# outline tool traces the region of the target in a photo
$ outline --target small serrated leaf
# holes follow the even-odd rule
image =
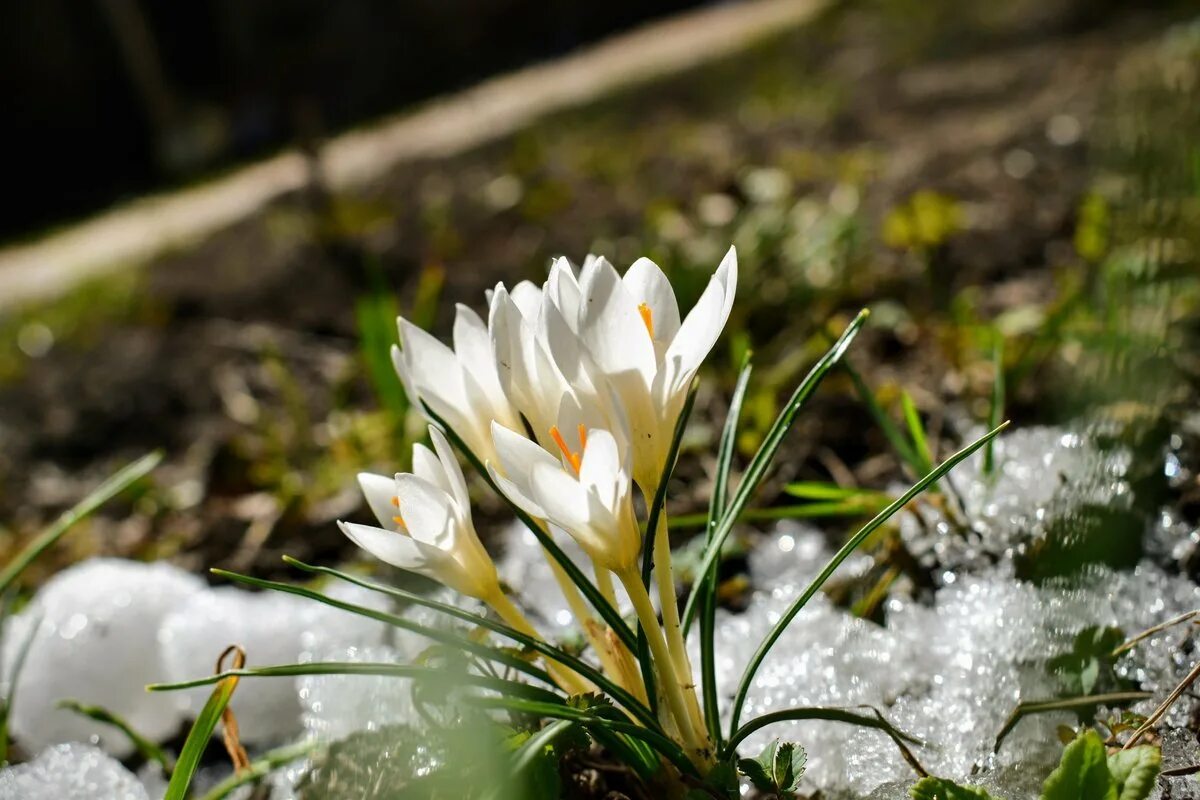
[[[944,779],[933,777],[925,777],[910,789],[910,796],[915,800],[1000,800],[982,789],[974,787],[964,787]]]
[[[1116,752],[1108,756],[1107,763],[1110,774],[1118,786],[1118,800],[1144,800],[1149,796],[1161,767],[1161,752],[1159,748],[1151,745],[1144,745]]]
[[[1042,800],[1118,800],[1118,788],[1109,771],[1105,747],[1099,735],[1094,730],[1088,730],[1065,748],[1059,765],[1047,778],[1043,787]]]

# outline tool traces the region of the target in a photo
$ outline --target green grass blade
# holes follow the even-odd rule
[[[9,741],[8,736],[8,724],[19,680],[32,645],[40,628],[42,620],[39,616],[31,626],[29,631],[24,640],[20,645],[12,665],[12,673],[8,680],[9,686],[9,692],[7,697],[0,697],[0,766],[8,762]]]
[[[231,669],[215,674],[185,681],[149,685],[146,690],[156,692],[176,691],[214,684],[226,679],[292,677],[318,675],[375,676],[403,678],[461,685],[470,685],[503,693],[507,696],[524,698],[547,704],[563,704],[563,698],[555,692],[522,682],[494,676],[415,665],[384,662],[313,662],[301,664],[289,664]]]
[[[417,594],[379,584],[327,567],[309,565],[285,555],[284,562],[310,573],[327,575],[391,597],[440,612],[449,616],[487,629],[507,637],[536,652],[569,668],[588,679],[643,723],[658,730],[658,722],[653,712],[628,692],[612,681],[609,677],[586,662],[550,644],[520,632],[501,622],[465,611],[454,606],[436,601]]]
[[[960,450],[926,475],[854,534],[832,558],[821,572],[789,607],[772,629],[751,658],[742,676],[735,696],[731,718],[731,732],[736,730],[749,688],[757,670],[775,643],[797,614],[819,590],[845,559],[855,551],[866,538],[920,493],[1000,433],[1008,424],[1004,423]]]
[[[925,430],[915,405],[909,393],[905,390],[901,395],[902,410],[912,443],[914,452],[918,458],[920,467],[919,474],[924,474],[932,469],[934,461]]]
[[[713,489],[706,522],[706,537],[710,541],[727,506],[729,481],[735,453],[739,421],[752,370],[751,352],[747,351],[744,355],[719,443]],[[693,586],[693,591],[702,593],[700,615],[701,682],[704,714],[710,737],[717,748],[721,748],[721,732],[716,682],[715,653],[715,612],[717,604],[717,575],[714,571]]]
[[[667,486],[676,464],[684,433],[693,408],[697,389],[697,381],[693,382],[675,425],[667,457],[647,516],[646,533],[643,537],[641,575],[642,584],[649,588],[653,565],[653,543],[647,539],[657,535],[658,526],[665,507]],[[635,652],[637,657],[646,695],[654,712],[657,713],[657,694],[653,664],[646,635],[639,621],[637,625],[636,648]],[[664,535],[669,535],[669,531],[664,531]]]
[[[777,711],[760,716],[733,732],[724,752],[724,757],[727,758],[734,754],[738,745],[752,734],[761,729],[780,722],[791,721],[821,720],[839,722],[883,731],[895,740],[916,745],[924,744],[921,740],[900,730],[889,723],[876,711],[873,716],[858,714],[843,708],[802,707]]]
[[[205,704],[190,730],[170,778],[163,800],[184,800],[188,797],[190,785],[210,740],[239,682],[235,676],[221,679]]]
[[[252,761],[248,769],[230,775],[202,796],[199,800],[222,800],[239,787],[261,780],[274,770],[306,756],[318,748],[318,742],[310,740],[306,740],[269,751],[259,758]]]
[[[0,596],[4,595],[21,574],[35,559],[56,542],[73,526],[151,471],[159,464],[163,456],[162,451],[154,451],[132,462],[108,478],[78,503],[59,517],[55,522],[32,541],[0,572]]]
[[[438,424],[448,438],[495,493],[501,498],[511,511],[533,534],[541,545],[560,566],[618,637],[632,652],[636,652],[636,638],[616,608],[609,604],[595,585],[562,550],[535,520],[509,500],[494,483],[485,466],[458,435],[439,417],[426,407],[425,414]]]
[[[154,761],[161,766],[165,775],[170,776],[174,768],[174,763],[170,755],[160,747],[134,730],[127,721],[107,709],[94,705],[88,705],[72,699],[59,701],[58,707],[72,711],[102,724],[116,728],[131,742],[138,753],[148,761]]]
[[[745,471],[742,480],[716,530],[712,533],[697,575],[697,583],[707,579],[709,573],[715,570],[722,546],[763,479],[801,408],[829,371],[838,363],[866,320],[868,312],[864,310],[859,313],[834,344],[818,361],[799,385],[785,407],[767,432],[761,445]],[[682,622],[684,633],[688,631],[698,609],[699,593],[693,593],[687,604]]]
[[[849,501],[853,500],[885,498],[885,502],[891,499],[879,491],[852,487],[843,487],[836,484],[824,482],[794,482],[786,485],[783,490],[788,494],[799,499],[819,501]]]
[[[1004,344],[1002,335],[996,331],[993,355],[994,374],[993,389],[989,414],[989,427],[997,427],[1003,415],[1005,406]],[[984,451],[983,468],[984,475],[992,475],[995,469],[994,442],[989,442]]]
[[[1144,692],[1117,692],[1104,694],[1044,701],[1020,703],[1009,716],[995,739],[993,752],[998,753],[1004,740],[1025,716],[1041,713],[1061,711],[1073,711],[1103,705],[1109,706],[1130,703],[1152,698],[1152,693]]]
[[[907,465],[916,474],[923,474],[919,457],[909,444],[899,429],[892,421],[887,413],[879,404],[873,392],[858,372],[847,361],[842,366],[853,383],[860,398],[903,464]]]
[[[571,720],[557,720],[538,731],[522,744],[513,756],[511,768],[513,776],[519,776],[532,765],[537,758],[542,755],[543,751],[578,724]]]
[[[739,521],[748,522],[774,521],[784,519],[810,519],[834,517],[859,516],[875,513],[878,509],[886,505],[892,498],[882,494],[878,499],[871,503],[857,502],[821,502],[746,510],[738,517]],[[677,516],[670,522],[673,528],[684,530],[706,527],[708,519],[707,512]]]
[[[698,778],[695,768],[679,745],[659,732],[625,721],[611,719],[564,705],[557,705],[504,696],[468,696],[461,699],[463,703],[482,708],[507,710],[547,718],[577,721],[589,730],[599,728],[623,734],[644,742],[686,774]]]
[[[396,615],[345,602],[306,588],[285,583],[255,578],[219,569],[212,569],[212,573],[247,585],[304,597],[352,613],[377,620],[402,629],[417,633],[441,644],[448,645],[485,659],[503,664],[546,683],[552,683],[549,674],[515,654],[477,642],[466,636],[428,627]]]

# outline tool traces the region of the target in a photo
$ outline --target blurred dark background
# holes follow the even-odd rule
[[[138,0],[17,0],[6,2],[0,34],[0,95],[6,103],[4,134],[9,154],[6,187],[18,198],[0,220],[0,238],[12,238],[84,214],[122,198],[172,185],[295,142],[304,142],[512,68],[561,53],[647,20],[702,3],[698,0],[612,0],[602,3],[548,0],[209,0],[200,3]]]

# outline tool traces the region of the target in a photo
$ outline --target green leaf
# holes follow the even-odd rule
[[[1161,752],[1159,748],[1151,745],[1142,745],[1108,755],[1107,763],[1110,774],[1118,785],[1118,800],[1145,800],[1154,787],[1156,778],[1161,768]]]
[[[868,313],[865,309],[858,314],[833,345],[818,361],[797,387],[786,405],[771,426],[747,468],[715,531],[710,536],[701,568],[697,575],[697,584],[707,580],[710,572],[716,570],[722,546],[767,473],[776,455],[799,412],[830,370],[840,361],[867,318]],[[682,619],[682,628],[686,635],[698,610],[702,592],[693,592],[689,598]]]
[[[925,431],[914,402],[908,392],[904,391],[901,395],[902,410],[912,443],[914,451],[919,460],[920,472],[927,472],[932,468],[933,458]]]
[[[761,791],[777,795],[784,795],[794,792],[805,769],[807,756],[803,747],[791,742],[781,742],[777,739],[769,743],[756,759],[741,759],[738,763],[739,770]]]
[[[116,728],[129,739],[138,753],[147,760],[157,762],[162,768],[164,774],[169,776],[173,770],[174,764],[169,754],[156,744],[140,734],[124,719],[106,709],[99,706],[84,704],[72,699],[59,701],[58,706],[82,715],[102,724]]]
[[[1059,765],[1046,779],[1043,788],[1042,800],[1118,800],[1118,786],[1109,771],[1105,746],[1099,735],[1094,730],[1088,730],[1065,748]]]
[[[306,740],[269,751],[250,763],[248,768],[240,772],[235,772],[217,784],[198,800],[222,800],[241,786],[259,781],[275,769],[291,763],[311,754],[318,749],[318,742],[310,740]]]
[[[179,756],[164,796],[164,800],[186,800],[191,782],[206,748],[238,683],[237,677],[227,677],[220,680],[194,722]]]
[[[742,675],[733,703],[730,728],[736,730],[744,704],[756,671],[788,625],[838,568],[862,543],[871,534],[915,497],[947,473],[1003,430],[1007,423],[992,430],[956,453],[926,475],[853,535],[834,556],[800,596],[795,599],[764,639],[750,659]]]
[[[933,777],[925,777],[910,789],[910,796],[915,800],[1000,800],[982,789],[974,787],[964,787],[944,779]]]
[[[78,503],[59,517],[57,521],[26,546],[0,573],[0,596],[3,596],[29,564],[61,538],[70,528],[150,472],[162,460],[162,452],[155,451],[136,460],[115,473]]]

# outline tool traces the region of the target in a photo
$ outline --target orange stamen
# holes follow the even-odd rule
[[[393,522],[398,525],[401,529],[406,530],[406,525],[402,517],[398,514],[393,517]],[[391,498],[391,504],[399,510],[400,505],[400,501],[397,495]]]
[[[586,450],[587,442],[587,431],[586,426],[581,422],[578,426],[578,431],[580,442],[581,454]]]
[[[581,455],[571,451],[556,425],[552,426],[549,432],[551,436],[563,454],[578,475],[581,465]]]
[[[651,308],[645,303],[638,304],[638,310],[649,334],[652,339],[654,336],[653,312]]]

